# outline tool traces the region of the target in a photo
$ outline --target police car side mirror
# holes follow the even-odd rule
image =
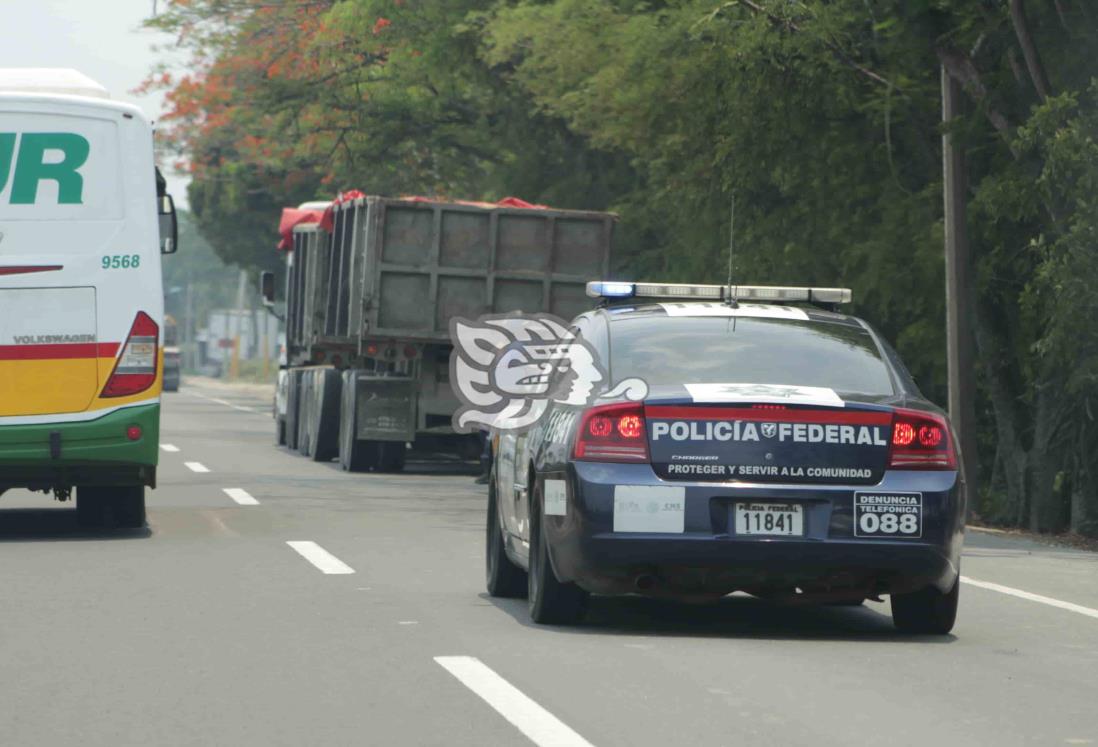
[[[162,254],[174,254],[178,249],[178,222],[173,197],[166,193],[158,198],[158,209],[160,244],[160,250]]]

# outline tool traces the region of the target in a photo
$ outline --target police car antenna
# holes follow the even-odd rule
[[[730,222],[730,237],[728,263],[728,277],[727,282],[728,292],[725,300],[726,304],[733,308],[738,308],[738,302],[736,296],[735,287],[732,283],[733,279],[733,265],[735,242],[735,195],[734,191],[731,197]]]

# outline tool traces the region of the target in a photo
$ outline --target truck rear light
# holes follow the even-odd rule
[[[611,462],[649,462],[649,455],[643,406],[632,403],[617,403],[590,408],[582,416],[574,445],[573,456],[576,460]]]
[[[911,470],[953,470],[958,467],[948,423],[945,418],[935,414],[897,408],[893,417],[889,456],[889,468]]]
[[[152,387],[156,380],[158,367],[158,326],[145,312],[138,312],[114,369],[101,394],[103,398],[128,396],[142,392]]]

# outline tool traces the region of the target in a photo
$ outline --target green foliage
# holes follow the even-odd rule
[[[187,318],[186,301],[189,286],[191,295],[191,320],[196,328],[202,326],[210,310],[231,307],[235,302],[238,272],[222,262],[209,243],[198,230],[192,214],[186,211],[179,211],[180,245],[177,253],[162,257],[163,284],[165,295],[165,311],[174,317],[181,330]]]

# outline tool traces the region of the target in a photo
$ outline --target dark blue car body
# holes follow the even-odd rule
[[[554,583],[597,594],[641,594],[687,600],[714,599],[737,590],[780,600],[855,603],[881,595],[954,594],[954,607],[964,529],[965,500],[952,434],[942,411],[923,397],[896,355],[868,324],[852,317],[810,309],[801,327],[834,335],[841,358],[854,340],[879,361],[887,381],[869,392],[842,391],[840,404],[773,404],[770,399],[730,394],[711,402],[673,382],[657,382],[641,404],[649,456],[636,464],[577,457],[577,444],[587,408],[556,404],[532,430],[500,435],[488,528],[498,525],[507,560],[519,569],[531,569],[531,548],[542,543]],[[575,329],[607,362],[608,378],[616,381],[615,362],[626,356],[622,322],[629,322],[632,339],[646,340],[645,325],[673,330],[680,320],[645,304],[622,309],[602,308],[576,319]],[[895,439],[905,440],[901,418],[913,419],[921,440],[920,414],[943,426],[945,442],[935,454],[949,450],[949,468],[897,461]],[[756,536],[738,532],[734,515],[737,502],[746,510],[758,504],[800,505],[797,536]],[[916,511],[912,508],[875,508],[892,500],[918,507],[918,531],[904,535],[866,534],[858,530],[883,524],[883,513],[873,519],[855,518],[876,511]],[[645,532],[645,495],[673,496],[674,530]],[[622,494],[641,496],[636,523],[628,532],[616,526],[615,511],[623,511]],[[720,441],[749,422],[766,435],[749,442]],[[758,358],[765,353],[767,336],[762,334],[740,353]],[[682,438],[677,442],[659,441],[670,433]],[[810,365],[827,368],[827,355]],[[776,329],[785,320],[762,320]],[[678,462],[713,466],[671,467]],[[546,511],[547,492],[555,509]],[[758,320],[738,320],[745,328]],[[657,499],[646,508],[660,511]]]

